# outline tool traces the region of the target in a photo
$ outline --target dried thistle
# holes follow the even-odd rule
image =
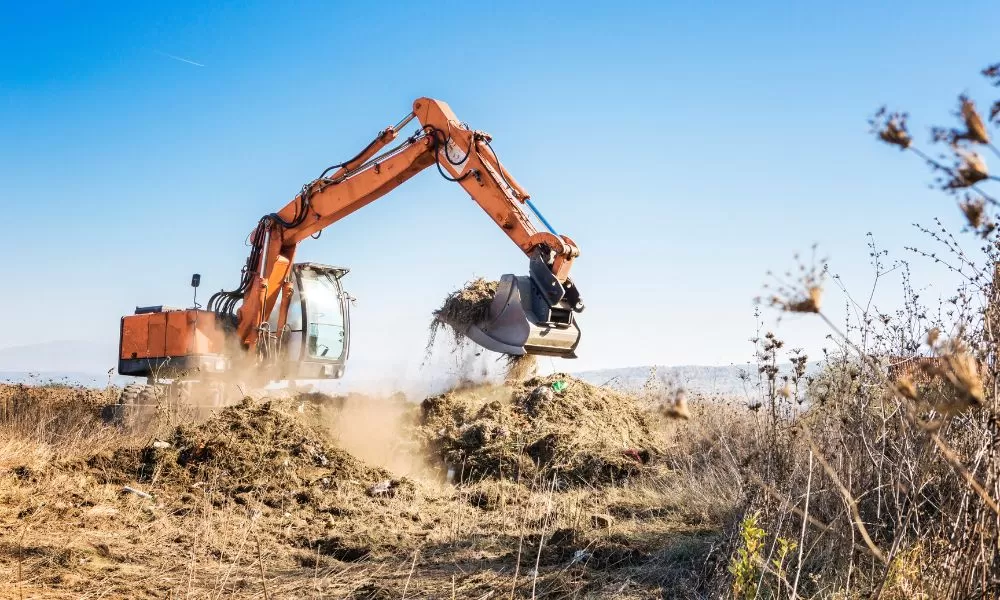
[[[966,199],[960,202],[959,206],[965,216],[970,227],[978,230],[983,223],[984,216],[985,202],[981,197],[975,197],[967,196]]]
[[[996,223],[986,215],[985,209],[986,203],[985,198],[978,196],[966,195],[965,199],[959,202],[959,207],[965,216],[969,227],[983,238],[987,238],[997,227]]]
[[[934,350],[939,354],[938,359],[924,367],[928,375],[944,379],[956,394],[955,401],[937,403],[934,408],[946,414],[957,414],[973,406],[981,406],[986,398],[978,363],[962,340],[956,338],[937,345]]]
[[[982,75],[988,79],[995,85],[1000,86],[1000,63],[995,63],[984,68],[981,72]]]
[[[673,402],[669,405],[662,407],[662,414],[668,418],[686,420],[690,418],[690,411],[689,411],[684,390],[678,389],[674,396]]]
[[[823,290],[823,284],[826,274],[826,259],[816,260],[816,245],[812,249],[812,261],[810,266],[800,260],[799,254],[794,257],[798,263],[796,272],[786,272],[782,279],[772,273],[768,273],[777,280],[778,285],[775,293],[769,296],[768,301],[771,305],[787,312],[802,313],[820,313]],[[765,284],[765,289],[769,289],[769,285]]]
[[[770,297],[769,301],[771,305],[787,312],[800,313],[819,313],[821,309],[822,291],[822,287],[817,285],[807,286],[802,293],[790,298],[783,298],[778,295],[774,295]]]
[[[785,307],[789,312],[812,313],[819,313],[821,308],[822,288],[818,286],[811,286],[806,289],[806,293],[803,299],[793,302],[787,303]]]
[[[903,375],[896,379],[894,383],[894,389],[897,394],[907,399],[915,401],[918,399],[918,393],[915,384],[909,376]]]
[[[995,101],[990,110],[990,120],[996,124],[1000,122],[997,117],[1000,115],[1000,100]]]
[[[963,95],[959,97],[960,103],[960,115],[966,126],[966,131],[961,137],[980,144],[988,144],[990,140],[984,123],[982,118],[977,111],[973,102],[966,96]]]
[[[974,357],[965,350],[960,350],[944,356],[946,368],[943,375],[964,400],[975,406],[981,406],[985,399],[984,386],[978,370],[978,365]]]
[[[931,137],[933,142],[938,143],[943,142],[953,146],[961,139],[963,134],[954,128],[932,127],[931,130]]]
[[[956,148],[955,151],[961,161],[953,173],[952,179],[946,183],[945,187],[950,189],[967,188],[989,177],[988,170],[985,161],[980,154],[961,148]]]
[[[936,344],[940,337],[941,333],[939,328],[935,327],[928,331],[926,340],[928,345],[933,348]]]
[[[879,139],[888,144],[897,146],[901,149],[906,149],[910,147],[912,139],[907,129],[906,121],[908,116],[906,113],[888,113],[884,106],[869,121],[873,131],[877,133]]]

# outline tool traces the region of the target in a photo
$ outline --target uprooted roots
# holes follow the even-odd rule
[[[433,317],[429,327],[430,332],[427,347],[429,353],[433,347],[440,326],[446,325],[451,327],[457,346],[463,345],[465,338],[463,331],[466,326],[481,323],[487,319],[490,305],[496,293],[499,282],[478,278],[469,282],[462,288],[453,292],[446,297],[442,305],[432,313]]]

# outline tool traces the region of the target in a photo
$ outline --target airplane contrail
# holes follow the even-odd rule
[[[205,65],[188,59],[170,54],[163,52],[157,50],[156,53],[162,56],[169,58],[199,67],[205,67]]]

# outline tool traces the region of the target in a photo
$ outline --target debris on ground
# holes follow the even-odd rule
[[[367,491],[368,495],[373,497],[386,496],[392,496],[399,485],[398,480],[386,479],[370,486]]]
[[[441,458],[446,466],[456,470],[460,482],[487,477],[531,482],[550,481],[554,476],[562,486],[595,485],[621,481],[643,469],[645,461],[637,461],[623,451],[629,449],[646,456],[660,452],[663,446],[654,423],[654,417],[642,408],[637,398],[628,394],[592,385],[564,374],[536,377],[517,385],[505,387],[485,386],[453,391],[423,401],[420,430],[430,450]]]
[[[393,477],[388,471],[368,466],[342,449],[331,446],[322,431],[309,424],[309,417],[298,413],[300,405],[292,399],[274,399],[259,401],[246,398],[241,405],[229,406],[203,424],[177,426],[167,447],[151,445],[143,449],[123,448],[110,455],[98,454],[88,459],[88,466],[108,482],[159,481],[189,487],[200,481],[210,482],[218,502],[231,501],[241,505],[262,505],[277,510],[324,502],[327,496],[336,496],[346,486],[358,486],[362,489]],[[393,494],[414,488],[404,480],[394,480]]]
[[[121,489],[123,493],[130,493],[142,498],[147,499],[151,499],[152,497],[151,495],[143,491],[137,489],[130,486],[125,486]]]

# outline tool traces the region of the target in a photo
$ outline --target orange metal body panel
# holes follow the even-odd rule
[[[125,316],[122,320],[120,355],[120,359],[154,358],[225,353],[225,333],[218,323],[214,312],[190,309]]]

